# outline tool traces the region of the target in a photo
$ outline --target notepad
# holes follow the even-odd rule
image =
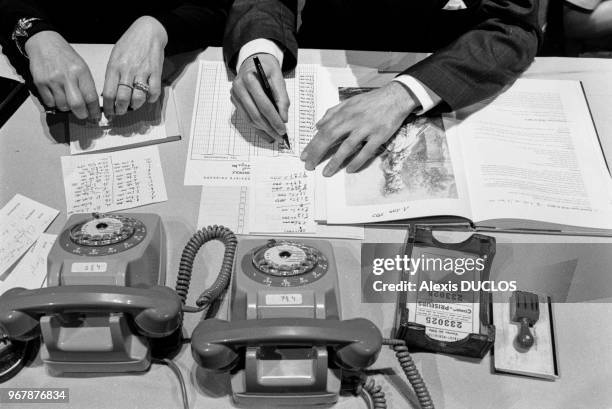
[[[146,103],[139,109],[132,111],[128,111],[125,115],[115,116],[110,120],[103,115],[99,122],[93,122],[89,120],[80,120],[73,115],[69,115],[69,124],[68,128],[71,154],[77,154],[117,150],[142,146],[178,140],[181,138],[177,110],[174,98],[174,93],[171,87],[165,87],[159,100],[152,104]]]
[[[66,156],[61,158],[68,214],[79,213],[102,212],[126,209],[167,200],[167,196],[158,148],[157,146],[144,147],[108,153],[74,156]]]

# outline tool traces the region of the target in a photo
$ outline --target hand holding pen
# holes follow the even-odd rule
[[[262,131],[262,135],[270,142],[285,143],[283,136],[287,133],[285,124],[288,120],[289,99],[281,69],[277,58],[269,54],[257,54],[248,58],[243,62],[233,83],[231,94],[232,102],[240,113],[253,127]],[[268,96],[264,90],[264,86],[261,82],[254,60],[257,56],[270,90],[272,97]]]

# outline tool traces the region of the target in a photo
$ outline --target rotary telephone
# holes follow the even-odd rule
[[[47,288],[29,290],[15,287],[0,296],[0,329],[13,341],[30,342],[42,337],[41,358],[52,374],[79,372],[122,372],[147,370],[151,363],[151,341],[176,339],[180,334],[182,319],[182,301],[172,289],[165,287],[165,239],[161,220],[158,215],[140,214],[138,218],[112,214],[74,215],[68,220],[66,229],[59,235],[48,256]]]
[[[434,408],[430,396],[409,354],[404,340],[383,339],[380,330],[369,320],[362,318],[343,320],[340,309],[337,270],[331,245],[323,240],[243,240],[238,246],[231,292],[229,320],[209,319],[200,322],[192,334],[191,347],[194,360],[205,369],[218,372],[230,371],[232,396],[235,403],[244,408],[333,405],[338,399],[342,382],[357,374],[356,390],[366,401],[371,408],[387,408],[384,394],[371,378],[362,377],[363,370],[375,362],[384,344],[393,348],[404,372],[415,390],[422,408]]]
[[[72,215],[48,256],[48,287],[34,290],[13,288],[0,296],[0,346],[4,343],[7,356],[14,360],[4,374],[0,371],[0,383],[16,373],[41,339],[41,357],[51,374],[95,372],[106,373],[146,371],[153,362],[165,363],[177,374],[181,387],[184,407],[189,408],[183,377],[171,358],[181,347],[183,314],[202,312],[205,318],[231,281],[229,321],[212,318],[201,320],[191,336],[192,355],[197,363],[206,370],[231,372],[232,397],[239,406],[251,407],[331,405],[337,401],[344,380],[355,380],[356,390],[373,409],[386,407],[384,395],[372,379],[363,376],[362,371],[376,361],[383,344],[392,347],[423,408],[434,407],[403,340],[383,339],[378,327],[364,318],[343,320],[341,316],[336,266],[331,245],[322,240],[243,240],[237,248],[237,239],[230,230],[220,226],[210,226],[195,233],[183,249],[175,290],[165,287],[165,236],[159,215],[143,214]],[[200,295],[195,306],[185,306],[195,258],[201,246],[211,240],[219,240],[226,246],[222,266],[214,284]],[[0,348],[0,370],[4,351]]]

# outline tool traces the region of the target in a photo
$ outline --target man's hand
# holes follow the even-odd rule
[[[100,119],[100,111],[98,95],[89,69],[85,62],[59,33],[52,31],[41,31],[27,40],[25,44],[25,50],[30,60],[30,73],[44,105],[50,108],[54,107],[61,111],[71,111],[80,119],[90,118],[96,120]]]
[[[269,142],[277,141],[282,142],[282,135],[286,133],[285,124],[288,120],[288,109],[290,104],[281,68],[277,59],[270,54],[260,53],[249,57],[242,64],[233,83],[231,91],[231,101],[243,117],[255,128],[263,131]],[[266,95],[259,81],[253,59],[256,55],[259,58],[273,93],[279,111],[278,113]]]
[[[380,146],[386,142],[399,128],[405,119],[417,106],[411,94],[403,85],[396,82],[392,82],[380,88],[363,94],[354,96],[329,109],[320,121],[316,124],[318,132],[302,152],[300,159],[306,163],[306,170],[312,170],[325,158],[327,153],[333,148],[340,145],[322,172],[324,176],[332,176],[349,157],[356,154],[345,170],[349,173],[357,171],[371,158],[376,154]]]
[[[161,94],[161,79],[165,47],[168,41],[166,30],[158,20],[149,16],[144,16],[137,19],[120,38],[113,48],[107,67],[103,94],[104,98],[104,111],[106,116],[119,115],[125,114],[130,106],[134,109],[140,108],[146,102],[155,103]],[[136,81],[148,85],[149,89],[148,93],[133,86]]]

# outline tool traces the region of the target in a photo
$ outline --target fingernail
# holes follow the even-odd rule
[[[300,160],[305,161],[306,161],[306,160],[308,156],[308,154],[306,150],[302,151],[302,152],[300,156]]]
[[[346,173],[353,173],[355,172],[355,168],[351,166],[350,166],[346,168]]]
[[[316,167],[314,163],[312,162],[306,162],[306,169],[310,171],[315,170],[315,166]]]

